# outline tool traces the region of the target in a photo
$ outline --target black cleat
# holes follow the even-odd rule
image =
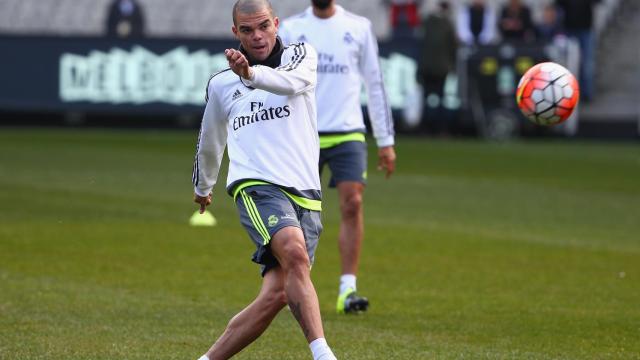
[[[358,296],[356,292],[352,289],[349,289],[338,297],[336,309],[339,314],[356,313],[365,312],[369,306],[369,302],[367,298]]]

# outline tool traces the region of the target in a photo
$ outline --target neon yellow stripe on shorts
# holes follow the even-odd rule
[[[298,205],[306,209],[315,211],[319,211],[323,210],[321,204],[323,203],[319,200],[315,200],[302,197],[291,194],[281,189],[280,190]]]
[[[233,197],[235,203],[237,197],[241,190],[242,190],[247,187],[257,185],[273,185],[267,182],[256,180],[249,180],[251,181],[246,181],[238,185],[234,190]]]
[[[358,132],[343,134],[331,135],[322,135],[319,137],[320,143],[320,149],[323,149],[332,147],[348,141],[356,141],[365,142],[365,134]]]
[[[270,240],[270,236],[264,224],[261,219],[258,211],[256,206],[251,197],[246,194],[243,190],[241,193],[245,207],[255,228],[259,232],[263,239],[263,245],[267,245]]]
[[[321,211],[322,209],[321,204],[323,203],[319,200],[315,200],[306,198],[292,194],[278,187],[280,190],[298,205],[306,209],[317,211]],[[258,180],[250,180],[242,183],[235,188],[233,194],[233,198],[236,202],[237,195],[244,189],[251,186],[260,185],[274,185],[267,182],[262,181]]]

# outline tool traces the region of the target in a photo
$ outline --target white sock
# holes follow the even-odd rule
[[[342,274],[340,278],[340,284],[339,293],[341,294],[343,293],[350,288],[354,290],[355,292],[356,288],[356,276],[352,274]]]
[[[197,360],[210,360],[206,354],[204,355],[203,355]]]
[[[313,341],[309,344],[314,360],[336,360],[335,356],[332,352],[324,338],[318,338]]]

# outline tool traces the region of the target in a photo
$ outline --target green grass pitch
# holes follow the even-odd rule
[[[366,232],[358,289],[373,302],[369,312],[360,316],[338,316],[334,311],[339,272],[336,238],[339,220],[335,191],[325,191],[323,220],[325,226],[312,275],[318,292],[327,338],[339,359],[640,359],[640,148],[638,144],[600,143],[569,141],[532,141],[496,144],[473,141],[441,141],[400,137],[397,144],[397,172],[388,182],[375,169],[375,149],[370,145],[370,177],[365,199]],[[197,359],[219,335],[229,319],[255,296],[260,283],[257,266],[249,262],[253,247],[239,224],[231,199],[217,187],[211,209],[220,223],[214,228],[190,228],[187,223],[196,206],[192,204],[191,167],[197,131],[138,131],[7,129],[0,129],[0,359]],[[291,314],[284,310],[258,341],[238,355],[237,359],[310,359],[310,352]]]

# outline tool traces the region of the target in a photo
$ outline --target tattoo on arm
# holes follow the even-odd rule
[[[301,307],[299,301],[298,303],[290,304],[289,305],[292,313],[300,325],[305,337],[308,337],[309,333],[309,330],[305,323],[301,313]]]

